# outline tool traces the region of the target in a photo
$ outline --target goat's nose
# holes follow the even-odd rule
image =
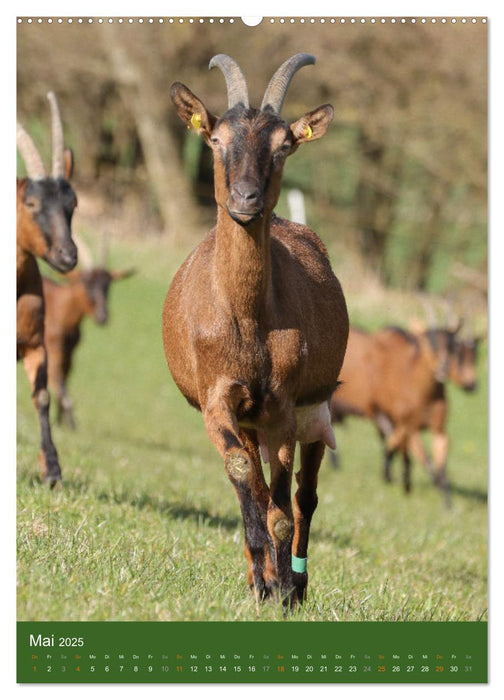
[[[257,200],[260,196],[260,192],[258,187],[256,183],[252,181],[243,180],[235,184],[233,188],[233,194],[245,202],[249,202]]]
[[[96,322],[100,325],[107,323],[108,318],[108,314],[106,309],[102,308],[100,308],[96,310],[95,314],[95,318]]]
[[[60,257],[63,262],[69,265],[75,265],[77,261],[77,255],[78,255],[76,246],[72,242],[72,245],[65,246],[61,246],[57,251]]]
[[[264,205],[262,193],[257,181],[245,178],[237,181],[230,187],[230,195],[227,202],[228,211],[234,220],[243,225],[248,225],[258,217],[263,210]]]

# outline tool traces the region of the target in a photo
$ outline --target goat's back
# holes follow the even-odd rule
[[[351,329],[347,351],[341,374],[342,386],[338,388],[330,403],[333,420],[341,420],[345,415],[354,414],[372,417],[378,412],[385,413],[396,423],[415,425],[421,421],[425,411],[425,406],[432,396],[436,385],[433,374],[430,352],[426,343],[419,337],[402,329],[390,327],[374,333],[363,333]]]

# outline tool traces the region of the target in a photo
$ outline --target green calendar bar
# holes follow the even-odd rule
[[[300,622],[17,622],[17,679],[19,683],[147,683],[227,683],[336,683],[340,682],[429,683],[487,683],[487,622],[402,622],[309,623]]]

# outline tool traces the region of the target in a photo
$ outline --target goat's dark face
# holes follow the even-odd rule
[[[289,125],[276,113],[267,107],[260,110],[246,107],[240,102],[230,109],[219,119],[209,113],[203,104],[187,87],[180,83],[173,83],[171,90],[171,97],[181,119],[204,137],[214,154],[214,169],[215,195],[218,206],[223,209],[240,225],[248,226],[273,210],[280,192],[282,172],[286,157],[295,151],[301,143],[318,139],[324,135],[335,112],[330,105],[324,105],[306,114],[300,119]]]
[[[81,272],[81,278],[85,288],[89,304],[89,313],[100,326],[108,322],[108,299],[110,284],[115,281],[128,278],[136,272],[133,268],[124,270],[109,270],[99,267],[95,267]]]
[[[112,280],[111,274],[106,270],[99,268],[94,268],[83,273],[82,278],[86,291],[90,305],[90,312],[98,324],[102,325],[106,323],[108,319],[108,296],[110,284]]]
[[[24,181],[24,186],[20,192],[25,224],[23,246],[30,252],[46,260],[52,267],[61,272],[66,272],[73,269],[77,262],[77,248],[71,237],[71,219],[77,203],[76,195],[67,179],[46,177],[41,179]]]
[[[467,339],[455,339],[453,345],[451,356],[450,371],[450,378],[465,391],[470,392],[474,391],[477,387],[476,371],[477,349],[478,351],[479,338],[471,338]]]
[[[246,226],[257,220],[265,211],[271,211],[277,203],[284,163],[292,149],[294,140],[288,125],[278,116],[257,110],[235,107],[218,120],[210,137],[210,142],[214,155],[215,193],[217,204],[226,209],[229,214],[237,223]]]
[[[450,368],[451,353],[454,341],[455,334],[445,329],[432,328],[426,331],[426,336],[433,354],[434,370],[434,375],[436,380],[443,383],[448,379]]]

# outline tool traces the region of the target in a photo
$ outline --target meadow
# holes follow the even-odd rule
[[[161,338],[161,313],[165,294],[174,273],[187,251],[170,247],[159,239],[150,238],[115,245],[112,260],[114,267],[137,267],[137,275],[111,288],[109,325],[103,329],[86,319],[69,387],[74,403],[77,431],[54,424],[53,433],[63,472],[63,483],[52,491],[39,482],[37,462],[39,431],[22,365],[17,366],[17,553],[17,620],[282,620],[281,604],[271,600],[257,607],[247,586],[241,518],[238,503],[219,457],[207,438],[201,415],[186,403],[171,378],[165,362]],[[395,483],[386,486],[381,479],[381,449],[374,427],[355,418],[336,430],[341,466],[334,470],[327,456],[321,469],[318,508],[314,516],[309,554],[309,587],[307,603],[293,614],[293,620],[360,621],[487,620],[487,349],[483,344],[478,365],[479,390],[470,396],[455,387],[449,387],[451,445],[448,470],[452,486],[452,507],[448,510],[420,464],[413,465],[413,491],[407,498],[401,490],[399,462],[394,468]],[[385,296],[367,306],[350,285],[348,301],[352,320],[374,326],[391,321],[393,301]]]

